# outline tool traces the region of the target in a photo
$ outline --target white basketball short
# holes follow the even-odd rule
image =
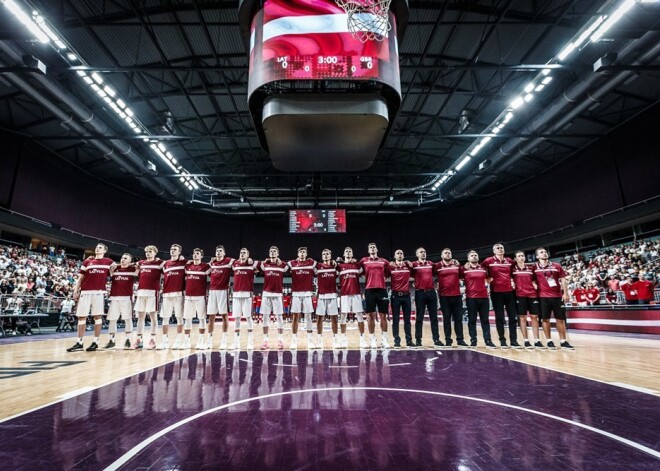
[[[200,319],[206,319],[206,301],[204,296],[186,296],[184,304],[184,310],[183,319],[193,319],[196,315]]]
[[[157,311],[157,300],[156,296],[137,296],[134,308],[134,312],[144,312],[149,313]]]
[[[293,295],[292,298],[291,313],[313,313],[314,311],[312,300],[312,296],[297,296]]]
[[[79,298],[76,313],[76,317],[87,317],[91,313],[92,315],[99,316],[104,314],[104,295],[100,293],[88,293],[82,292]]]
[[[107,316],[107,320],[118,320],[121,315],[122,320],[127,320],[132,319],[132,305],[130,297],[117,297],[115,298],[111,298]]]
[[[241,298],[233,297],[232,300],[232,313],[234,318],[251,318],[252,312],[252,297]]]
[[[341,298],[341,313],[363,313],[363,308],[362,299],[361,295],[342,295]]]
[[[215,315],[217,314],[224,315],[228,314],[228,290],[210,290],[209,294],[207,312],[210,315]]]
[[[283,315],[284,310],[283,307],[283,298],[280,296],[263,296],[260,311],[260,313],[266,316],[270,315],[272,313],[276,315]]]
[[[167,297],[163,297],[162,300],[161,317],[167,321],[170,317],[173,312],[176,318],[180,318],[183,316],[184,302],[184,296],[169,296]]]
[[[335,316],[338,314],[337,299],[336,297],[332,298],[320,299],[319,298],[316,310],[316,316],[324,316],[326,315],[331,316]]]

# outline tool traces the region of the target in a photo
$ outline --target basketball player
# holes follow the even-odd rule
[[[525,263],[526,257],[524,251],[517,251],[515,254],[515,263],[512,268],[512,275],[515,285],[516,303],[521,332],[524,342],[524,347],[529,350],[536,348],[543,349],[546,347],[539,341],[539,320],[540,308],[535,278],[533,268]],[[531,318],[534,343],[533,345],[528,339],[527,326],[527,319],[528,313]]]
[[[509,339],[512,348],[518,349],[522,348],[517,341],[517,314],[516,305],[511,274],[512,265],[514,264],[513,260],[505,256],[504,246],[497,242],[493,247],[493,256],[487,258],[482,262],[482,266],[487,270],[491,285],[491,299],[496,320],[496,327],[501,345],[501,349],[507,349],[508,347],[505,335],[504,322],[504,314],[505,308],[507,313],[509,328]]]
[[[364,349],[368,347],[364,335],[364,327],[363,306],[360,288],[359,278],[363,270],[353,256],[353,251],[351,247],[345,247],[343,259],[338,259],[338,264],[337,268],[339,276],[341,318],[340,319],[340,327],[341,331],[340,348],[347,348],[346,324],[348,314],[355,314],[358,322],[359,340],[359,348]]]
[[[463,280],[465,285],[466,302],[468,313],[468,329],[471,340],[470,347],[477,348],[477,331],[476,327],[477,315],[481,323],[483,339],[487,348],[492,349],[498,348],[493,343],[491,339],[489,317],[489,303],[487,286],[488,284],[488,275],[487,271],[483,266],[479,264],[479,258],[476,251],[472,250],[468,253],[468,262],[460,268],[460,276]]]
[[[143,335],[145,324],[146,315],[149,315],[151,326],[151,332],[150,339],[147,349],[156,349],[156,338],[158,326],[157,309],[158,311],[158,296],[160,288],[161,275],[164,264],[162,260],[156,257],[158,250],[156,246],[152,245],[148,245],[145,249],[146,260],[141,260],[137,263],[138,271],[138,288],[135,306],[135,311],[138,317],[137,328],[137,340],[134,346],[135,350],[143,348]]]
[[[108,277],[117,265],[110,258],[104,257],[108,249],[104,244],[100,243],[95,248],[95,256],[87,258],[83,263],[80,269],[78,278],[74,287],[73,298],[77,303],[76,315],[78,319],[77,329],[78,339],[74,345],[66,350],[70,352],[82,351],[84,347],[83,342],[87,316],[91,313],[94,320],[94,337],[92,342],[86,350],[91,352],[97,350],[102,326],[102,316],[104,312],[104,294],[106,290],[106,284]]]
[[[541,247],[536,249],[536,254],[537,262],[533,269],[538,288],[538,292],[541,314],[543,325],[543,330],[547,340],[547,348],[551,350],[556,350],[556,346],[551,339],[551,335],[550,316],[554,315],[556,322],[556,326],[560,339],[560,347],[569,350],[574,350],[574,347],[566,340],[566,312],[563,304],[569,300],[569,295],[565,272],[560,264],[550,261],[548,253],[545,248]]]
[[[300,247],[298,250],[298,255],[297,259],[289,261],[288,265],[291,272],[292,284],[292,304],[291,311],[293,315],[292,334],[290,349],[297,349],[297,338],[298,326],[300,314],[304,314],[307,333],[307,343],[308,349],[314,349],[315,347],[312,337],[312,314],[314,310],[312,301],[314,274],[316,263],[313,259],[307,258],[308,252],[306,247]]]
[[[126,337],[124,345],[124,349],[131,349],[131,344],[130,335],[133,329],[132,310],[132,300],[135,280],[137,276],[137,271],[131,254],[124,253],[120,260],[120,265],[114,269],[111,275],[111,286],[109,299],[110,303],[107,316],[109,323],[108,331],[110,338],[104,349],[114,349],[116,345],[117,320],[121,317],[125,322],[125,329]]]
[[[452,333],[452,321],[453,323],[458,347],[467,347],[463,334],[463,304],[460,289],[459,273],[460,269],[460,265],[458,261],[452,258],[452,251],[448,248],[444,248],[441,253],[441,259],[435,266],[435,271],[438,281],[438,291],[441,309],[443,316],[443,325],[446,344],[449,348],[453,346]]]
[[[411,307],[410,288],[409,288],[412,269],[412,264],[408,261],[404,259],[404,254],[403,250],[399,249],[394,252],[394,260],[390,262],[391,286],[392,328],[394,343],[394,348],[400,348],[401,344],[401,339],[399,333],[399,326],[401,313],[403,313],[404,331],[406,341],[409,347],[412,343],[411,322]],[[418,309],[417,314],[417,323],[420,323],[420,313]],[[432,264],[430,264],[431,276],[432,281]],[[423,321],[423,310],[421,316]],[[437,319],[436,321],[436,332],[437,330]]]
[[[161,342],[158,346],[159,351],[169,347],[169,320],[173,314],[177,323],[177,334],[174,342],[172,348],[177,350],[181,347],[183,323],[184,288],[186,260],[181,257],[182,249],[181,245],[177,244],[173,244],[170,249],[170,259],[165,262],[163,268],[163,288],[161,312],[163,334]]]
[[[338,315],[337,296],[337,263],[332,258],[331,250],[326,248],[322,252],[322,261],[316,265],[316,272],[318,287],[318,303],[316,308],[317,324],[317,338],[316,347],[322,349],[323,347],[323,336],[322,338],[324,316],[329,316],[331,320],[332,332],[332,348],[335,349],[340,347],[338,339],[338,326],[337,319]]]
[[[206,308],[207,279],[211,270],[210,265],[202,261],[204,253],[201,248],[194,248],[192,256],[192,260],[185,265],[185,291],[184,312],[183,316],[184,320],[184,341],[182,349],[187,349],[191,348],[191,338],[192,320],[197,316],[199,323],[199,328],[198,337],[195,349],[200,350],[204,350],[210,347],[206,335],[206,325],[207,319]]]
[[[272,245],[269,249],[269,258],[259,263],[259,270],[263,273],[264,279],[261,308],[260,311],[263,316],[263,343],[260,348],[266,351],[269,347],[269,326],[271,313],[276,316],[278,332],[278,341],[277,346],[280,351],[284,348],[283,337],[283,315],[284,311],[283,302],[283,285],[284,275],[288,269],[288,265],[279,258],[279,248]]]
[[[227,350],[228,312],[228,298],[229,286],[232,269],[231,269],[234,259],[226,256],[224,246],[218,245],[215,250],[215,257],[211,259],[209,264],[211,268],[210,277],[210,284],[208,298],[207,312],[209,323],[208,328],[209,338],[209,348],[212,348],[212,337],[214,329],[215,318],[218,314],[222,316],[222,335],[219,350]]]
[[[378,256],[378,249],[376,244],[372,242],[368,244],[368,250],[369,256],[362,258],[359,263],[365,278],[365,288],[364,292],[366,309],[369,318],[370,348],[377,348],[377,343],[375,333],[375,327],[376,313],[378,312],[380,317],[381,339],[381,345],[383,349],[389,349],[390,347],[387,337],[387,315],[389,304],[385,282],[386,278],[390,277],[390,270],[389,261]]]
[[[240,329],[241,317],[245,317],[248,325],[248,333],[247,350],[254,350],[253,335],[252,300],[255,272],[257,269],[257,262],[253,261],[249,256],[249,250],[246,248],[242,248],[239,253],[239,258],[232,263],[233,279],[232,313],[235,319],[235,337],[233,345],[229,348],[233,350],[240,349]]]

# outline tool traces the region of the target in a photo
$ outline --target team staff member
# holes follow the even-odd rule
[[[192,256],[192,260],[185,265],[185,291],[184,312],[183,316],[184,320],[184,343],[181,349],[187,349],[191,348],[191,337],[192,321],[196,316],[199,322],[198,337],[195,348],[198,350],[204,350],[212,347],[206,336],[206,327],[207,319],[206,306],[207,280],[211,270],[210,265],[202,261],[204,253],[201,248],[194,248]]]
[[[280,351],[284,348],[283,337],[283,283],[285,271],[288,271],[288,265],[279,258],[279,248],[272,245],[269,249],[269,258],[264,261],[259,263],[259,269],[263,274],[264,279],[260,311],[263,316],[263,343],[260,348],[266,351],[269,347],[269,326],[271,313],[275,314],[277,320],[278,332],[278,341],[277,346]]]
[[[428,313],[433,341],[436,347],[442,347],[443,345],[439,337],[439,333],[437,313],[438,309],[437,296],[434,284],[434,264],[426,258],[427,253],[423,247],[419,247],[416,251],[417,260],[412,263],[412,267],[415,292],[416,319],[415,326],[415,347],[419,348],[423,347],[422,341],[423,331],[423,323],[426,310]]]
[[[512,276],[515,286],[516,304],[522,336],[524,340],[524,347],[531,350],[535,348],[543,349],[546,347],[539,341],[539,321],[540,307],[537,292],[537,286],[534,277],[533,267],[525,263],[526,258],[524,251],[517,251],[515,255],[515,263],[512,268]],[[528,340],[527,323],[527,319],[528,313],[531,319],[534,345]]]
[[[381,341],[382,348],[387,349],[390,347],[387,337],[387,316],[389,304],[385,281],[390,275],[390,270],[389,261],[378,256],[378,250],[376,244],[372,242],[368,244],[368,250],[369,256],[362,258],[359,263],[365,278],[365,289],[364,291],[366,310],[369,317],[370,348],[377,348],[377,343],[375,333],[375,329],[376,311],[380,316],[380,324],[382,336]]]
[[[534,267],[534,273],[536,281],[538,285],[538,292],[544,333],[548,341],[547,344],[548,349],[556,350],[556,346],[551,339],[551,335],[550,316],[554,315],[556,322],[556,327],[559,334],[561,348],[574,351],[574,347],[566,340],[566,313],[562,301],[566,303],[569,299],[567,283],[566,278],[566,274],[560,264],[549,261],[548,251],[541,247],[536,249],[536,254],[537,262]]]
[[[74,345],[66,350],[70,352],[82,351],[84,347],[83,342],[87,316],[91,313],[94,319],[94,337],[92,342],[86,350],[91,351],[97,351],[102,325],[102,316],[104,312],[104,294],[106,290],[106,284],[108,277],[116,267],[115,262],[105,256],[108,247],[100,242],[95,248],[95,256],[87,258],[83,263],[80,269],[78,278],[74,287],[73,299],[77,302],[77,308],[76,315],[78,319],[77,329],[78,339]]]
[[[116,345],[117,320],[121,317],[125,322],[125,327],[126,339],[124,345],[124,349],[131,349],[131,344],[130,335],[133,329],[132,312],[132,301],[134,285],[137,274],[136,268],[133,262],[132,254],[124,253],[120,260],[120,264],[113,272],[111,276],[111,286],[109,299],[110,303],[107,318],[109,322],[108,331],[110,338],[104,349],[113,349]]]
[[[360,288],[359,278],[362,272],[362,269],[357,261],[353,257],[353,251],[351,247],[344,248],[344,257],[339,259],[337,269],[339,275],[340,303],[341,313],[340,326],[342,335],[341,342],[341,348],[347,348],[346,324],[348,314],[353,314],[357,317],[359,336],[359,348],[363,349],[367,348],[367,344],[364,338],[364,327],[363,306]]]
[[[411,302],[409,285],[410,283],[412,263],[404,260],[404,254],[402,249],[395,250],[394,259],[390,264],[391,282],[391,305],[393,321],[392,328],[394,343],[394,348],[400,348],[401,344],[401,339],[399,333],[399,324],[401,312],[403,312],[404,332],[407,345],[410,347],[412,343],[411,322]],[[423,322],[423,313],[417,311],[417,323],[420,324],[420,316]]]
[[[152,245],[145,246],[145,260],[141,260],[137,263],[138,271],[138,287],[135,305],[135,311],[138,317],[137,328],[137,334],[138,338],[134,346],[135,349],[143,348],[143,335],[146,316],[149,315],[151,326],[151,334],[148,349],[156,349],[156,338],[158,327],[158,319],[157,315],[158,307],[158,296],[161,286],[161,276],[164,263],[162,260],[156,257],[158,250],[156,246]]]
[[[513,260],[505,256],[504,246],[498,243],[493,246],[493,256],[487,258],[482,262],[482,266],[487,270],[490,281],[490,294],[496,321],[496,327],[501,345],[504,350],[508,347],[505,335],[504,322],[504,314],[505,308],[507,313],[509,328],[509,338],[511,347],[518,349],[522,347],[517,343],[517,313],[511,273],[511,268],[514,263]]]
[[[233,350],[240,349],[240,329],[241,317],[245,317],[248,325],[248,334],[247,349],[250,350],[254,349],[253,336],[252,299],[255,273],[257,269],[257,262],[253,261],[249,256],[250,254],[248,248],[242,248],[239,253],[239,259],[232,262],[233,280],[232,307],[232,313],[235,319],[235,337],[233,345],[229,348]]]
[[[161,342],[158,346],[159,351],[169,347],[169,320],[173,313],[175,317],[177,326],[177,334],[172,349],[179,349],[181,345],[183,328],[184,290],[185,274],[185,266],[187,261],[181,257],[182,247],[178,244],[173,244],[170,249],[170,259],[165,262],[163,268],[163,288],[161,312],[163,336]]]
[[[478,315],[481,323],[483,339],[487,348],[492,349],[498,348],[493,343],[491,338],[489,318],[489,303],[487,286],[488,282],[488,276],[487,271],[483,266],[479,264],[479,258],[476,251],[472,250],[468,253],[468,262],[460,268],[460,277],[464,280],[466,299],[466,304],[468,312],[468,329],[471,341],[470,348],[477,348],[477,333],[476,324]]]
[[[441,309],[443,316],[443,323],[446,345],[449,347],[453,346],[452,333],[452,323],[453,321],[458,347],[468,347],[464,340],[462,318],[463,314],[463,306],[459,278],[460,264],[452,258],[452,251],[448,248],[444,248],[441,253],[441,261],[435,264],[434,270],[438,280],[438,291]]]
[[[216,315],[222,316],[222,335],[219,350],[227,350],[228,315],[229,299],[228,292],[234,259],[226,256],[224,245],[218,245],[215,250],[215,257],[211,259],[209,264],[211,268],[207,309],[207,313],[209,320],[209,327],[208,325],[210,347],[212,348],[212,337]]]
[[[297,339],[298,325],[300,314],[304,314],[307,333],[307,345],[309,350],[315,348],[312,338],[312,314],[314,310],[312,299],[314,288],[313,284],[316,264],[314,260],[307,258],[308,252],[306,247],[300,247],[298,250],[298,258],[288,262],[289,269],[291,273],[292,283],[292,304],[291,311],[293,315],[292,334],[290,349],[297,349]]]
[[[338,324],[337,319],[338,315],[337,296],[337,265],[336,261],[332,260],[332,253],[328,248],[322,251],[322,261],[316,265],[316,272],[318,288],[318,299],[316,308],[317,324],[317,340],[316,344],[317,348],[323,348],[323,341],[322,334],[324,317],[329,316],[331,320],[332,336],[332,349],[340,348],[340,344],[338,338]]]

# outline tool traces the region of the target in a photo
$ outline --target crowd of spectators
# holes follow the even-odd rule
[[[63,252],[56,253],[47,251],[43,253],[32,252],[20,247],[0,245],[0,294],[5,295],[15,294],[42,297],[59,297],[63,298],[72,293],[79,268],[79,262],[66,257]]]
[[[606,304],[647,304],[654,301],[654,288],[660,284],[660,239],[653,240],[640,240],[633,242],[604,248],[580,254],[567,255],[560,262],[568,275],[568,285],[575,303],[581,305]]]

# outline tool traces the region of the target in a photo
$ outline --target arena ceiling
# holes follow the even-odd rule
[[[360,214],[397,214],[430,210],[461,200],[483,198],[538,175],[559,164],[625,122],[656,106],[660,97],[660,3],[647,1],[557,0],[492,0],[454,1],[410,0],[407,27],[399,46],[402,103],[373,165],[362,172],[286,172],[275,169],[267,152],[262,149],[247,105],[248,51],[239,27],[238,1],[164,0],[12,0],[27,12],[37,11],[66,48],[40,42],[11,13],[5,0],[0,17],[0,124],[5,132],[27,136],[87,173],[143,197],[235,215],[264,215],[295,208],[344,208]],[[132,111],[132,124],[85,82],[93,73]],[[623,6],[627,11],[595,42],[585,32],[603,14],[602,25]],[[160,144],[185,172],[173,172],[154,146]]]

